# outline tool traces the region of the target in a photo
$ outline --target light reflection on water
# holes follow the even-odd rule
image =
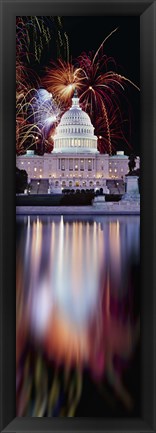
[[[80,373],[87,367],[94,382],[102,381],[105,375],[118,396],[130,410],[133,405],[132,399],[121,381],[122,360],[129,361],[135,349],[139,333],[138,306],[135,294],[138,290],[138,277],[140,246],[140,224],[139,217],[77,217],[69,216],[51,217],[17,217],[17,340],[16,344],[17,352],[17,378],[23,380],[23,355],[28,339],[36,347],[45,352],[46,359],[58,366],[63,365],[68,369],[75,366]],[[18,392],[17,405],[17,416],[32,415],[28,404],[23,406],[21,402],[22,391],[17,388]],[[60,412],[54,415],[52,407],[49,415],[45,405],[41,415],[33,411],[33,416],[60,416]]]

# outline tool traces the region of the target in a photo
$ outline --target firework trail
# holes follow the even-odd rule
[[[24,17],[16,17],[16,114],[16,141],[17,153],[22,153],[24,149],[44,141],[44,149],[52,151],[52,142],[49,145],[48,136],[54,125],[54,118],[58,118],[58,105],[54,104],[54,101],[49,99],[43,101],[43,92],[40,88],[40,80],[38,75],[34,70],[35,63],[39,63],[45,51],[45,47],[48,46],[52,39],[54,40],[54,45],[59,56],[60,57],[68,59],[69,55],[69,46],[67,34],[63,30],[62,22],[60,17],[47,17],[26,16]],[[33,92],[34,94],[31,101],[30,96]],[[36,137],[38,141],[36,143]]]
[[[49,45],[52,40],[54,41],[54,47],[56,44],[57,56],[60,58],[69,59],[69,44],[67,35],[64,31],[61,19],[59,16],[55,17],[49,16],[50,17],[42,16],[26,16],[22,17],[17,17],[16,22],[16,45],[18,53],[23,60],[23,62],[30,63],[35,62],[40,63],[41,59],[44,54],[45,47]]]
[[[121,111],[119,107],[115,108],[117,109],[113,109],[109,110],[107,114],[108,118],[109,126],[109,130],[111,142],[111,146],[112,152],[115,152],[119,145],[119,144],[123,143],[124,148],[126,143],[128,147],[131,147],[127,139],[126,135],[130,136],[131,134],[131,119],[130,114],[129,112],[129,117],[126,119],[123,118]],[[96,119],[95,134],[97,135],[98,139],[98,149],[100,153],[104,153],[108,151],[107,129],[107,125],[104,119],[104,117],[100,116]],[[127,132],[128,128],[129,130],[128,135]]]
[[[57,105],[54,101],[51,94],[49,94],[46,90],[42,89],[35,90],[37,89],[32,88],[22,97],[17,99],[16,114],[16,149],[18,154],[23,153],[27,149],[33,146],[38,146],[42,142],[47,139],[52,130],[56,125],[59,119],[60,111]]]

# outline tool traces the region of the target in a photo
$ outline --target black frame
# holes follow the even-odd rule
[[[0,155],[1,166],[0,175],[2,176],[0,196],[1,204],[1,227],[0,244],[1,282],[0,286],[1,292],[0,308],[1,328],[0,347],[1,359],[1,374],[0,431],[5,432],[61,432],[65,431],[76,432],[127,432],[156,432],[156,340],[155,336],[156,324],[156,297],[155,293],[156,271],[154,260],[156,256],[156,233],[154,223],[156,219],[156,118],[156,87],[154,82],[156,75],[156,0],[119,0],[99,0],[95,2],[91,0],[68,1],[64,0],[22,1],[1,0],[1,25],[2,31],[1,46],[2,72],[1,89],[1,104],[2,126],[0,130],[1,138]],[[141,419],[100,419],[74,418],[70,419],[42,418],[15,418],[15,282],[15,177],[14,173],[15,163],[15,21],[16,15],[59,15],[140,15],[140,26],[141,46],[140,50],[141,62],[140,66],[141,74],[141,172],[142,176],[141,187],[141,278],[142,296],[141,317],[142,397]]]

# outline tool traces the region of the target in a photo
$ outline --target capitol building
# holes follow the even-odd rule
[[[123,151],[117,152],[116,155],[111,156],[107,154],[100,154],[97,148],[97,138],[94,133],[94,128],[87,113],[82,110],[79,104],[79,99],[75,91],[72,101],[72,105],[70,109],[63,114],[60,122],[56,129],[54,139],[54,149],[51,154],[44,154],[43,156],[35,155],[33,150],[27,150],[26,155],[16,156],[17,168],[27,170],[29,183],[34,179],[38,180],[47,179],[49,184],[48,193],[61,193],[63,189],[97,189],[102,188],[105,193],[109,192],[106,184],[108,179],[124,179],[129,170],[128,165],[128,158]],[[140,162],[140,158],[136,157],[136,168],[139,168]]]

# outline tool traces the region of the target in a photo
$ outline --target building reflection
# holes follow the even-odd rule
[[[139,335],[139,305],[136,306],[136,298],[133,293],[138,292],[139,256],[140,249],[139,240],[139,217],[102,218],[62,217],[44,217],[40,218],[30,217],[23,219],[18,217],[17,228],[19,232],[17,246],[17,337],[16,341],[17,357],[17,416],[32,415],[29,404],[22,405],[24,380],[26,375],[25,368],[27,360],[29,344],[41,353],[48,363],[58,368],[62,367],[68,372],[74,368],[81,376],[86,368],[90,371],[90,378],[98,385],[104,382],[106,377],[113,387],[115,393],[129,411],[133,406],[133,400],[122,381],[122,370],[129,364],[135,350]],[[28,377],[33,375],[33,368],[30,364],[27,373]],[[46,416],[46,403],[41,416]],[[49,416],[54,416],[52,408]],[[32,416],[39,416],[37,412]]]

